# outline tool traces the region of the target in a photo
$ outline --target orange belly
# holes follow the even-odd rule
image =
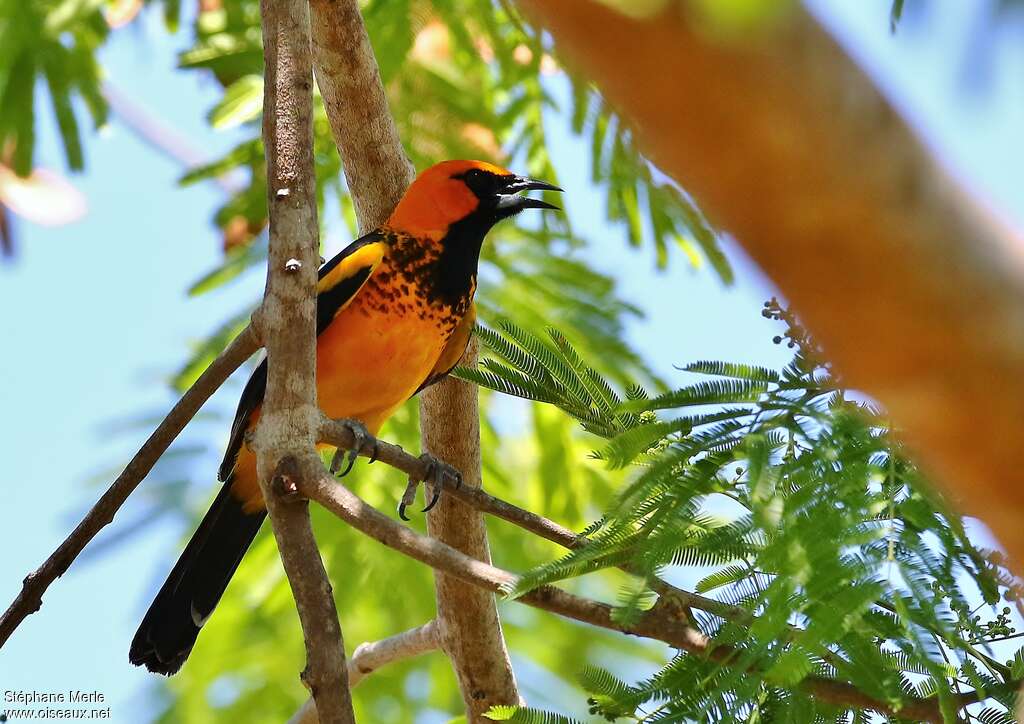
[[[433,315],[415,313],[397,314],[370,309],[357,297],[350,306],[343,310],[318,338],[317,365],[318,405],[331,418],[345,417],[358,419],[374,432],[392,412],[412,396],[434,367],[450,334],[450,329],[443,329]]]
[[[413,395],[434,368],[451,333],[450,324],[442,324],[432,310],[412,306],[390,305],[383,310],[360,295],[347,306],[317,338],[317,394],[319,407],[331,418],[353,418],[361,421],[374,436],[390,415]],[[254,512],[264,506],[256,474],[255,455],[243,444],[234,469],[232,493],[244,501],[246,512]],[[255,425],[260,415],[258,407],[250,418],[250,426]]]

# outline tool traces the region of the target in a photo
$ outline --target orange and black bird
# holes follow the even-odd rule
[[[561,191],[558,187],[480,161],[445,161],[420,173],[385,224],[351,244],[319,269],[317,304],[317,394],[320,407],[328,417],[351,419],[356,433],[362,425],[373,436],[400,405],[450,372],[465,350],[476,317],[473,303],[480,251],[486,234],[498,222],[527,209],[558,209],[550,203],[521,194],[531,190]],[[255,456],[243,442],[259,418],[267,377],[266,361],[256,368],[243,390],[218,478],[222,488],[148,610],[132,642],[129,655],[131,663],[168,676],[179,670],[189,655],[204,622],[208,619],[267,515],[256,476]]]

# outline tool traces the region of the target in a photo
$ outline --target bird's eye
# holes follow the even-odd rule
[[[475,194],[479,197],[490,194],[493,190],[494,180],[492,175],[482,169],[476,168],[471,168],[462,173],[458,178]]]

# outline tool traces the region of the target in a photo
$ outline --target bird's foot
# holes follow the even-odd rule
[[[333,457],[329,468],[332,475],[342,478],[346,476],[351,470],[359,453],[368,440],[372,440],[372,452],[369,460],[370,464],[376,460],[378,453],[378,442],[375,437],[371,436],[366,427],[360,421],[353,419],[338,420],[339,424],[347,428],[353,434],[353,445],[350,449],[337,448]],[[344,469],[339,475],[338,471],[346,458],[347,453],[347,463]]]
[[[422,482],[429,485],[432,490],[432,495],[429,502],[422,511],[426,513],[434,507],[438,501],[444,488],[452,484],[456,489],[462,485],[462,473],[452,466],[425,452],[419,458],[427,464],[426,472]],[[411,477],[398,507],[399,517],[403,520],[410,520],[405,514],[406,508],[413,503],[419,482]]]

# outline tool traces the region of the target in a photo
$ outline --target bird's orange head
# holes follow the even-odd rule
[[[444,235],[456,223],[471,223],[485,232],[498,221],[513,216],[526,208],[557,209],[557,207],[542,200],[521,196],[521,192],[532,190],[562,190],[549,183],[517,175],[505,169],[483,161],[451,160],[436,164],[421,172],[409,187],[387,223],[390,228],[414,234],[427,233]]]

